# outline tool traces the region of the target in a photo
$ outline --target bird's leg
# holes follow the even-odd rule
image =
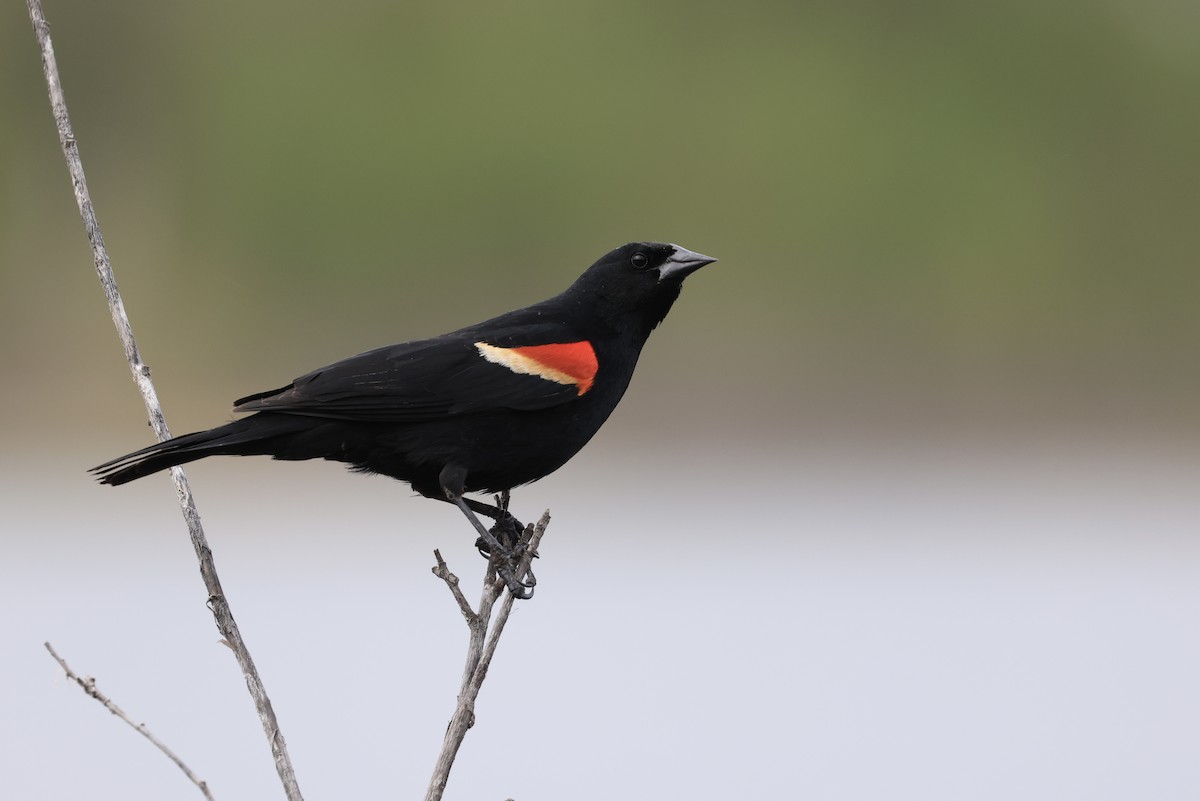
[[[515,547],[526,527],[508,511],[508,492],[506,491],[496,498],[498,503],[494,506],[469,498],[464,498],[464,502],[475,512],[495,520],[497,525],[492,529],[497,535],[501,542]],[[476,545],[485,551],[487,544],[485,540]]]
[[[519,548],[526,527],[508,511],[509,492],[503,491],[496,499],[498,503],[494,506],[468,498],[464,498],[464,503],[475,512],[490,518],[497,523],[489,530],[506,548]],[[481,537],[475,545],[485,557],[489,555],[491,545]]]
[[[515,569],[520,560],[520,551],[523,549],[504,547],[496,538],[480,521],[461,495],[455,496],[448,491],[447,496],[449,500],[457,505],[479,533],[479,541],[487,548],[489,561],[493,564],[497,573],[504,582],[511,594],[518,599],[530,599],[533,595],[533,588],[537,581],[530,570],[528,583],[524,583],[517,577]]]
[[[463,497],[463,489],[465,481],[465,470],[448,465],[441,472],[439,479],[447,500],[456,505],[468,519],[479,534],[478,547],[487,549],[489,561],[514,597],[520,599],[531,599],[536,581],[531,572],[529,584],[522,582],[514,571],[520,561],[520,549],[501,544],[493,532],[485,528],[471,507],[480,506],[494,511],[510,520],[516,522],[506,510],[499,507],[491,507]],[[499,519],[495,528],[500,528],[502,524]],[[502,530],[502,535],[509,538]]]
[[[506,516],[504,520],[497,522],[497,527],[504,525],[508,527],[508,535],[512,538],[515,557],[523,557],[532,535],[532,528],[527,528],[508,512],[510,497],[510,490],[504,490],[496,496],[497,506]],[[532,588],[538,583],[531,564],[526,570],[527,577],[523,584],[532,592]],[[532,558],[538,558],[537,551],[532,551]]]
[[[496,497],[496,505],[492,506],[469,498],[463,498],[464,503],[474,511],[489,517],[497,522],[488,530],[507,552],[509,560],[515,565],[524,554],[527,543],[526,526],[508,512],[510,493],[506,490]],[[483,537],[479,537],[474,544],[484,558],[490,558],[492,552],[491,545]],[[528,577],[522,585],[532,589],[537,583],[532,568],[527,568]],[[539,556],[534,552],[534,559]]]
[[[526,527],[509,512],[510,490],[503,490],[495,497],[497,508],[503,513],[503,519],[497,521],[497,527],[504,526],[503,534],[511,540],[512,547],[518,549],[523,553],[525,544],[524,537]]]

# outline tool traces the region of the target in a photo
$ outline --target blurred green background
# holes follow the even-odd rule
[[[525,520],[549,505],[556,516],[535,599],[513,618],[451,787],[457,797],[580,799],[624,797],[881,799],[1195,799],[1199,656],[1200,582],[1200,374],[1200,3],[1177,0],[950,2],[141,2],[46,0],[64,84],[95,201],[134,328],[176,433],[226,420],[231,400],[365,348],[443,332],[557,293],[609,248],[634,239],[667,239],[721,259],[695,276],[646,350],[631,390],[603,432],[567,469],[515,494]],[[46,100],[38,53],[22,3],[0,5],[0,439],[0,607],[0,680],[15,691],[0,722],[0,772],[12,797],[158,799],[180,792],[176,770],[64,683],[40,645],[46,639],[196,766],[220,798],[271,798],[278,786],[241,682],[215,632],[165,476],[108,492],[83,470],[151,439],[95,277]],[[327,798],[374,797],[382,785],[418,797],[461,672],[459,613],[427,571],[436,546],[466,579],[479,567],[456,510],[331,465],[226,459],[188,466],[226,586],[276,703],[307,794]]]
[[[839,3],[389,3],[173,3],[51,2],[47,10],[91,188],[133,323],[176,429],[214,424],[240,394],[280,384],[317,365],[377,345],[440,332],[555,293],[602,252],[631,239],[667,239],[722,259],[695,278],[650,348],[630,401],[650,411],[658,400],[706,425],[736,427],[730,403],[771,435],[871,426],[903,429],[922,422],[980,427],[1080,424],[1191,431],[1200,394],[1195,352],[1200,333],[1200,5],[1173,2]],[[136,432],[141,418],[95,279],[48,110],[35,44],[21,3],[0,10],[0,187],[0,330],[11,442],[55,420],[57,433],[84,436],[120,421]]]

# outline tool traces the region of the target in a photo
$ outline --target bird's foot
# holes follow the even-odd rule
[[[518,572],[521,560],[520,555],[512,556],[502,556],[498,555],[490,561],[497,574],[504,582],[509,592],[517,600],[527,600],[533,597],[536,584],[536,578],[531,568],[526,570],[527,579],[523,581],[518,578]]]
[[[532,597],[536,579],[530,569],[521,570],[532,532],[532,526],[528,529],[507,511],[509,498],[507,491],[497,497],[497,507],[491,507],[481,503],[467,500],[462,497],[463,470],[447,466],[439,477],[447,500],[457,505],[472,524],[478,535],[476,546],[480,553],[489,559],[489,566],[503,581],[514,598],[527,599]],[[490,529],[484,527],[473,509],[497,521]],[[528,573],[528,580],[522,580],[521,575]]]
[[[498,519],[489,530],[491,534],[500,544],[503,549],[520,549],[526,526],[505,510],[504,515]],[[487,558],[491,555],[491,544],[482,536],[476,539],[475,545],[481,555]]]
[[[511,594],[518,599],[528,599],[532,597],[536,579],[531,569],[527,569],[528,579],[523,581],[519,577],[520,564],[527,550],[530,532],[514,516],[507,514],[497,521],[489,531],[500,545],[500,550],[493,549],[488,542],[481,537],[477,540],[476,545],[482,555],[487,557]]]

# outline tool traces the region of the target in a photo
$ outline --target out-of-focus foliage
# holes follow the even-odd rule
[[[1200,5],[1152,0],[977,3],[616,2],[444,3],[344,2],[163,3],[50,0],[47,10],[86,168],[128,305],[150,361],[181,402],[221,403],[357,349],[444,330],[555,292],[607,248],[637,238],[668,239],[723,259],[695,278],[656,342],[654,378],[762,401],[765,419],[783,420],[795,403],[817,408],[909,406],[941,411],[987,405],[1188,418],[1200,392],[1195,359],[1200,335]],[[102,305],[54,136],[34,41],[20,3],[0,10],[0,370],[26,389],[11,399],[20,413],[77,413],[81,399],[62,377],[74,373],[87,400],[132,403]]]

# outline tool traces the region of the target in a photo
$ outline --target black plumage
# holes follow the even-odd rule
[[[604,255],[559,296],[441,336],[370,350],[311,372],[278,389],[250,395],[235,402],[234,411],[252,414],[207,431],[178,436],[92,468],[103,484],[120,485],[155,472],[212,455],[268,455],[281,460],[325,459],[345,463],[357,471],[382,474],[407,482],[420,494],[457,503],[480,526],[466,507],[498,518],[504,511],[462,498],[464,492],[502,492],[539,479],[559,468],[587,443],[615,408],[629,384],[643,345],[678,297],[684,277],[714,260],[669,243],[630,243]]]

